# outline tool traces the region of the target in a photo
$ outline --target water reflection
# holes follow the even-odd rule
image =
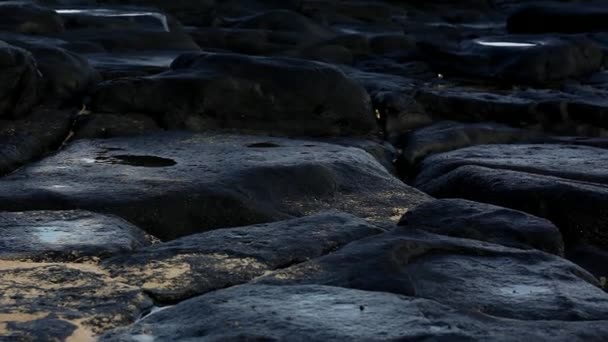
[[[499,41],[494,41],[476,40],[475,42],[478,44],[485,46],[496,47],[509,47],[513,48],[528,47],[533,47],[539,45],[535,43],[525,42],[521,42]]]

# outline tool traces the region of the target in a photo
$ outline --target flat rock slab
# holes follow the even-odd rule
[[[152,306],[152,302],[140,289],[120,283],[111,279],[94,265],[80,264],[61,264],[27,263],[7,261],[0,261],[0,336],[0,340],[14,341],[19,340],[62,340],[70,338],[76,341],[86,341],[93,340],[93,336],[112,328],[132,323],[144,312]]]
[[[114,254],[127,252],[150,245],[152,239],[138,228],[119,218],[80,210],[72,211],[48,211],[0,212],[0,260],[9,260],[66,261],[89,257],[106,257]]]
[[[241,226],[303,216],[329,209],[343,210],[378,223],[395,223],[408,208],[431,199],[427,195],[402,183],[391,175],[369,154],[360,149],[316,142],[257,136],[215,135],[201,135],[185,133],[167,133],[142,137],[84,141],[77,141],[55,155],[20,170],[0,180],[0,209],[11,211],[74,209],[78,208],[120,216],[161,239],[169,239],[217,228]]]
[[[0,120],[0,174],[4,175],[11,172],[30,161],[41,157],[57,149],[66,138],[70,132],[72,113],[62,110],[35,110],[32,114],[25,118],[17,120]]]
[[[489,203],[524,211],[550,220],[560,228],[567,246],[582,241],[602,246],[608,245],[608,234],[605,228],[608,221],[608,168],[608,153],[606,149],[575,145],[491,145],[471,147],[437,155],[428,158],[421,163],[421,171],[413,184],[431,194],[440,197],[457,197]]]
[[[599,288],[599,281],[578,266],[556,256],[533,250],[514,249],[473,240],[455,238],[418,231],[394,231],[354,242],[332,254],[273,273],[257,281],[267,284],[318,284],[395,293],[431,299],[458,309],[478,311],[495,316],[515,319],[536,320],[608,320],[608,294]]]
[[[462,123],[450,121],[441,121],[429,126],[414,131],[406,135],[401,139],[400,144],[403,148],[401,155],[403,161],[409,166],[413,166],[429,155],[459,149],[465,147],[476,145],[491,144],[502,144],[522,142],[529,142],[540,137],[539,133],[511,127],[506,125],[491,123]]]
[[[237,129],[241,131],[269,132],[273,134],[304,135],[332,135],[365,134],[372,132],[377,128],[369,96],[364,89],[337,69],[327,64],[285,58],[261,57],[232,54],[208,54],[186,54],[179,57],[172,63],[171,70],[154,76],[125,78],[102,83],[93,96],[91,108],[94,112],[122,113],[127,112],[141,113],[157,117],[168,127],[199,131],[213,129]]]
[[[485,241],[510,247],[526,249],[536,249],[562,256],[564,252],[564,245],[560,231],[554,224],[547,220],[523,212],[492,205],[460,199],[442,199],[421,204],[404,215],[399,224],[405,228],[412,227],[420,227],[424,230],[438,234]]]
[[[312,216],[267,224],[218,230],[188,236],[140,250],[134,253],[118,256],[105,260],[102,265],[112,276],[130,284],[141,287],[157,301],[173,302],[185,299],[214,290],[246,282],[269,271],[299,263],[327,254],[352,241],[383,232],[362,219],[335,211]]]
[[[147,341],[196,340],[201,339],[213,341],[240,340],[338,341],[351,340],[422,340],[452,341],[456,340],[489,341],[514,341],[524,339],[562,341],[600,341],[608,337],[607,321],[583,322],[560,322],[552,321],[530,322],[500,319],[474,313],[459,311],[430,300],[402,296],[388,293],[372,292],[328,286],[282,286],[242,285],[194,298],[154,314],[129,327],[115,330],[101,337],[100,341]]]

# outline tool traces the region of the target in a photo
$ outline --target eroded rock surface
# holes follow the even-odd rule
[[[299,263],[330,253],[348,243],[383,231],[358,218],[340,212],[331,212],[302,218],[261,225],[216,230],[205,233],[192,235],[143,249],[133,253],[108,259],[102,264],[113,276],[133,285],[141,287],[158,301],[167,302],[174,302],[214,290],[247,282],[269,271]]]
[[[59,153],[25,168],[0,180],[0,188],[5,197],[0,196],[0,209],[18,211],[38,209],[71,209],[80,208],[114,214],[124,218],[162,239],[168,239],[216,228],[246,225],[307,215],[327,209],[339,209],[379,223],[395,223],[408,208],[431,199],[427,195],[402,183],[394,177],[369,154],[360,149],[309,141],[255,136],[172,133],[140,137],[82,141],[75,142]]]

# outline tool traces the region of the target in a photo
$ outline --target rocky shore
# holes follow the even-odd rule
[[[434,1],[250,0],[42,0],[0,2],[0,341],[380,341],[608,341],[608,27],[608,4],[601,1],[438,0]]]

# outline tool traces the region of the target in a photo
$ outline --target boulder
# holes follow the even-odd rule
[[[29,1],[5,1],[0,4],[0,15],[3,19],[0,25],[0,29],[8,31],[30,34],[50,35],[62,32],[64,30],[63,23],[59,15],[52,9],[38,5]]]
[[[456,76],[462,76],[475,79],[490,80],[496,83],[508,85],[525,84],[539,86],[545,86],[559,83],[571,78],[582,78],[600,70],[603,62],[603,54],[600,48],[591,40],[583,37],[537,36],[491,36],[457,42],[422,42],[419,46],[423,55],[434,68],[438,72],[449,77]]]
[[[478,312],[498,317],[522,320],[553,320],[564,321],[605,320],[608,315],[608,294],[599,287],[599,281],[586,271],[566,260],[540,251],[515,249],[473,240],[456,238],[432,234],[412,229],[406,231],[400,230],[374,236],[354,242],[331,254],[275,272],[258,279],[256,283],[278,285],[302,285],[309,284],[337,286],[370,291],[388,292],[434,300],[457,309]]]
[[[70,132],[71,122],[73,114],[68,110],[54,110],[38,108],[34,110],[33,114],[25,118],[17,120],[0,120],[0,174],[4,175],[11,172],[30,161],[42,157],[47,154],[56,150],[68,136]]]
[[[30,110],[37,102],[40,96],[40,82],[41,76],[37,68],[36,62],[30,53],[24,50],[0,41],[0,69],[2,70],[0,78],[0,119],[7,118],[18,118],[27,115]]]
[[[408,297],[387,293],[356,290],[337,287],[308,285],[292,286],[241,285],[194,298],[153,314],[129,327],[117,329],[101,337],[100,341],[183,340],[189,339],[226,340],[279,340],[302,341],[385,340],[430,340],[445,341],[464,340],[487,341],[512,341],[521,339],[563,341],[584,341],[605,339],[608,334],[605,321],[585,322],[559,322],[553,321],[531,322],[500,319],[484,315],[457,310],[430,300]]]
[[[340,71],[326,64],[283,58],[255,57],[232,54],[187,54],[179,57],[172,63],[172,70],[155,76],[119,79],[102,83],[93,96],[92,111],[115,113],[130,112],[143,113],[160,118],[170,128],[185,128],[193,130],[205,130],[221,128],[278,134],[321,135],[368,134],[376,128],[369,97],[364,89],[349,79]]]
[[[421,163],[420,172],[413,184],[436,197],[458,197],[502,206],[519,210],[548,219],[557,225],[563,234],[566,247],[584,242],[600,246],[608,245],[608,234],[605,228],[608,218],[606,209],[608,173],[606,169],[608,155],[606,150],[582,145],[489,145],[466,148],[429,157]]]
[[[560,231],[554,224],[547,220],[527,214],[523,212],[487,204],[460,199],[442,199],[422,204],[408,211],[398,224],[406,229],[410,227],[420,228],[433,233],[450,236],[485,241],[510,247],[525,249],[536,249],[561,256],[564,254],[564,245]]]

